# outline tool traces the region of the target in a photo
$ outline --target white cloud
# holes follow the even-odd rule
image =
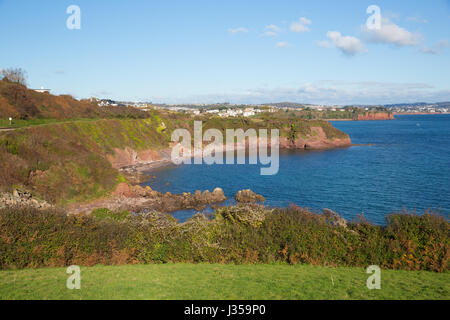
[[[269,37],[274,37],[279,35],[279,34],[282,30],[281,28],[273,24],[269,24],[271,25],[267,25],[265,28],[264,36]]]
[[[350,36],[342,36],[341,32],[335,31],[327,31],[327,38],[332,42],[326,41],[322,41],[318,44],[323,47],[326,46],[330,47],[331,43],[337,48],[347,55],[354,55],[358,53],[367,51],[362,42],[358,38]]]
[[[274,37],[278,36],[278,33],[271,31],[267,31],[262,34],[266,37]]]
[[[428,23],[428,20],[426,19],[421,18],[417,17],[409,17],[408,16],[407,21],[419,23]]]
[[[301,24],[306,25],[311,25],[312,23],[312,21],[304,17],[302,17],[299,19]]]
[[[277,48],[285,48],[290,47],[290,44],[287,42],[278,42],[276,45]]]
[[[424,47],[419,50],[421,52],[425,54],[437,54],[441,53],[444,49],[450,46],[450,42],[447,40],[442,40],[429,47]]]
[[[310,31],[310,30],[307,26],[312,24],[312,21],[304,17],[300,17],[299,20],[300,21],[292,22],[290,26],[290,31],[299,33],[306,32]]]
[[[391,44],[399,46],[415,46],[419,44],[422,39],[421,34],[413,33],[399,26],[392,22],[387,18],[383,18],[381,24],[381,28],[372,30],[373,29],[369,29],[364,25],[362,28],[363,34],[368,42]]]
[[[238,27],[240,28],[234,28],[234,29],[232,28],[228,29],[229,32],[233,34],[240,33],[248,33],[248,29],[243,27]]]
[[[330,48],[332,47],[332,43],[329,41],[325,40],[323,41],[317,41],[317,45],[320,47],[325,48]]]
[[[280,32],[281,30],[281,28],[273,24],[271,24],[265,27],[268,30],[270,30],[274,32]]]

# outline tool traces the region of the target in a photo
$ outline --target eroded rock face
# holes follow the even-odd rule
[[[385,112],[381,112],[371,113],[367,112],[364,114],[356,116],[354,120],[360,121],[371,120],[393,120],[395,119],[393,114],[391,113]]]
[[[152,149],[140,151],[136,151],[130,148],[125,148],[124,150],[116,148],[114,151],[114,155],[107,155],[108,160],[114,168],[118,169],[125,168],[132,166],[147,165],[160,162],[166,162],[170,161],[170,155],[171,149],[157,150],[152,150]]]
[[[329,139],[321,127],[312,127],[311,130],[314,134],[312,136],[305,138],[298,138],[292,141],[285,137],[280,137],[279,140],[280,146],[279,144],[280,149],[291,149],[314,150],[322,150],[348,147],[352,145],[351,139],[349,137],[341,138]]]
[[[249,189],[245,190],[242,190],[237,192],[235,196],[235,200],[240,203],[249,203],[264,202],[265,200],[265,198],[261,195],[255,193]]]
[[[26,207],[31,207],[39,209],[46,209],[52,206],[45,201],[33,198],[32,194],[28,192],[22,191],[16,189],[11,193],[4,193],[0,194],[0,208],[21,206]]]

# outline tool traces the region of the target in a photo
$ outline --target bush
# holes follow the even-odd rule
[[[106,208],[98,208],[94,210],[93,210],[91,214],[96,218],[99,220],[109,219],[111,220],[121,222],[119,221],[124,221],[129,217],[131,213],[130,212],[126,210],[119,212],[114,212]]]
[[[66,266],[73,264],[90,266],[97,264],[161,263],[176,262],[199,263],[272,263],[277,262],[294,264],[303,263],[318,265],[366,267],[375,264],[383,268],[413,270],[427,270],[443,272],[448,270],[449,248],[449,223],[444,217],[427,213],[422,216],[407,214],[390,215],[387,219],[387,226],[376,226],[363,222],[353,222],[346,227],[331,224],[325,216],[312,213],[297,207],[269,210],[259,206],[240,206],[218,209],[216,219],[209,219],[201,214],[180,225],[171,215],[154,212],[138,215],[131,215],[127,212],[115,213],[105,209],[96,210],[92,216],[80,215],[76,216],[55,210],[40,211],[29,208],[9,208],[0,210],[0,269],[16,268]]]

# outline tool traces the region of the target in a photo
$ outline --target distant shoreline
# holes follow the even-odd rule
[[[404,113],[392,113],[395,115],[437,115],[450,114],[450,112],[440,113],[442,112],[438,113],[412,113],[414,112],[410,113],[406,113],[406,112]]]
[[[415,112],[408,113],[404,112],[406,113],[391,113],[395,116],[396,115],[446,115],[450,114],[450,112],[429,113],[413,113]],[[391,119],[381,119],[365,120],[347,119],[322,119],[325,121],[380,121],[393,120]]]
[[[370,119],[366,120],[350,119],[322,119],[325,121],[346,121],[357,122],[374,121],[391,121],[395,119]]]

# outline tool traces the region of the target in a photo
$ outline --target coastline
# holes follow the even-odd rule
[[[442,113],[444,112],[436,113],[415,113],[411,112],[413,113],[392,113],[395,115],[446,115],[450,114],[450,112],[448,112]]]
[[[207,190],[203,191],[199,191],[194,195],[185,192],[181,195],[168,193],[164,194],[150,188],[142,188],[141,184],[151,179],[151,173],[155,170],[166,167],[178,166],[171,161],[171,148],[159,150],[150,149],[137,152],[129,147],[124,150],[116,149],[116,157],[112,156],[108,157],[110,162],[125,178],[127,182],[118,185],[111,195],[97,200],[71,205],[67,208],[70,213],[75,214],[85,212],[90,212],[97,208],[107,208],[113,210],[129,210],[133,211],[141,209],[167,207],[171,209],[166,212],[171,212],[195,208],[203,208],[203,204],[212,204],[222,201],[213,201],[209,198],[211,193]],[[284,137],[280,141],[280,150],[297,150],[306,152],[344,148],[353,146],[349,137],[344,139],[342,138],[332,139],[324,138],[324,133],[317,130],[315,139],[311,140],[298,139],[293,143]],[[248,150],[249,146],[248,140],[244,145],[235,143],[234,145],[224,144],[220,146],[225,154],[227,150]],[[191,152],[191,159],[198,155],[193,152]],[[220,186],[216,188],[221,190]]]
[[[178,166],[172,162],[170,155],[172,149],[154,150],[146,150],[138,152],[128,148],[124,150],[115,150],[118,157],[110,157],[109,159],[112,165],[121,172],[130,175],[139,175],[149,173],[163,167]],[[298,139],[293,143],[284,138],[280,138],[279,150],[285,150],[314,151],[321,151],[333,149],[346,148],[354,146],[349,138],[345,139],[324,139],[321,137],[317,140],[310,140]],[[248,150],[250,146],[247,140],[245,145],[236,143],[232,146],[225,144],[219,146],[225,153],[231,150],[238,151],[243,149]],[[200,156],[193,151],[190,157],[191,159]],[[121,165],[127,160],[123,158],[127,158],[131,161],[125,165]]]
[[[341,121],[359,122],[366,121],[387,121],[396,120],[394,119],[365,119],[363,120],[359,119],[326,119],[323,121],[336,121],[334,122]]]
[[[170,167],[175,167],[179,166],[175,164],[169,159],[163,159],[161,160],[156,160],[152,162],[144,163],[139,163],[119,168],[122,173],[137,174],[149,174],[158,169]],[[351,143],[350,145],[338,146],[333,148],[323,149],[303,149],[283,148],[279,149],[285,151],[292,150],[290,151],[296,150],[299,152],[306,152],[323,151],[335,149],[339,149],[353,147],[357,147],[366,146],[370,147],[375,145],[373,143],[361,144],[355,144]],[[194,158],[194,156],[191,157]]]

